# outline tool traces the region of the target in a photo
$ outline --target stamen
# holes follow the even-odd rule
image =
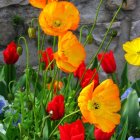
[[[55,20],[54,22],[54,26],[57,27],[59,27],[61,24],[60,20]]]

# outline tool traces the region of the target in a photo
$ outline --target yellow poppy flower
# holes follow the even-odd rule
[[[72,3],[64,1],[59,1],[61,2],[52,2],[46,5],[46,6],[41,13],[39,17],[39,22],[42,29],[46,34],[55,36],[62,35],[68,31],[69,30],[76,30],[78,26],[80,18],[79,13],[79,12],[75,6]]]
[[[123,45],[123,49],[126,51],[125,58],[127,62],[133,65],[140,66],[140,37],[138,38],[137,38],[131,41],[129,41],[124,44]]]
[[[38,8],[42,8],[41,9],[45,7],[47,3],[47,0],[29,0],[29,3],[33,6]]]
[[[55,54],[54,52],[54,58],[56,61],[57,66],[63,71],[66,72],[74,72],[78,67],[81,63],[81,62],[85,60],[86,54],[84,48],[77,39],[75,35],[72,32],[68,31],[67,33],[61,36],[59,36],[58,45],[58,50]]]
[[[94,86],[94,82],[93,82],[84,88],[81,92],[78,98],[78,106],[79,106],[84,119],[84,122],[88,122],[95,125],[96,127],[100,129],[104,132],[110,132],[114,129],[116,125],[120,123],[120,116],[117,112],[120,110],[121,104],[119,96],[119,90],[116,84],[115,85],[111,79],[106,79],[108,80],[103,81],[100,85],[96,87],[94,91],[93,90]]]

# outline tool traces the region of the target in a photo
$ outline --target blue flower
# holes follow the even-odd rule
[[[135,138],[132,136],[131,136],[127,139],[130,140],[140,140],[140,138]]]
[[[17,127],[20,122],[21,124],[21,114],[19,114],[19,116],[17,120],[13,120],[12,125],[16,127]]]
[[[8,103],[3,96],[0,95],[0,114],[4,113],[3,112],[3,108],[7,106],[8,104]]]
[[[121,101],[127,98],[130,93],[131,93],[133,89],[131,87],[129,88],[123,93],[121,97]]]

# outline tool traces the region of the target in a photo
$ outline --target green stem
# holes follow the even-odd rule
[[[47,117],[46,115],[43,119],[42,126],[41,127],[41,131],[40,136],[41,138],[43,134],[43,130],[45,125],[46,120],[51,116],[49,114]]]
[[[26,69],[29,69],[29,51],[26,39],[24,38],[26,37],[21,36],[20,38],[19,36],[18,43],[19,44],[21,43],[19,43],[21,39],[23,40],[25,44],[26,54]]]
[[[20,140],[22,140],[22,135],[21,124],[19,122],[18,125],[20,133]]]
[[[15,82],[17,81],[14,80],[10,81],[8,85],[9,93],[12,93],[11,88],[13,83],[17,83]]]
[[[105,54],[107,51],[109,47],[111,42],[112,42],[113,37],[111,37],[107,45],[106,46],[100,61],[95,73],[93,74],[92,78],[91,78],[89,83],[93,80],[97,72],[98,72],[102,62]]]
[[[118,81],[116,73],[115,72],[110,74],[112,78],[112,79],[114,82],[115,83],[119,86],[119,81]]]
[[[40,68],[41,68],[40,63],[40,55],[39,53],[38,58],[39,68],[37,74],[37,75],[35,83],[35,87],[34,92],[35,90],[34,95],[34,106],[35,104],[35,97],[37,85],[38,80],[39,76]],[[38,53],[40,50],[40,26],[38,24]]]
[[[92,64],[95,59],[95,58],[98,54],[102,48],[106,39],[107,36],[116,18],[122,6],[122,4],[121,4],[118,9],[110,23],[110,24],[107,30],[101,43],[98,50],[97,51],[95,55],[92,55],[94,56],[90,59],[91,61],[89,63],[88,68],[89,68],[91,64]]]
[[[21,36],[18,40],[18,44],[21,44],[19,43],[21,39],[23,40],[25,44],[26,56],[26,72],[25,70],[26,74],[26,87],[27,95],[28,95],[30,90],[29,87],[30,89],[29,82],[29,51],[26,39],[24,38],[26,37]]]
[[[91,78],[89,83],[91,83],[91,82],[94,78],[96,74],[99,70],[101,63],[104,57],[104,55],[110,45],[110,44],[112,41],[113,37],[111,37],[108,43],[105,48],[104,53],[99,63],[98,67],[97,67],[95,72]],[[86,69],[83,74],[78,84],[79,85],[83,78],[87,70],[88,69]],[[76,92],[78,90],[78,86],[77,85]]]
[[[80,29],[80,30],[79,42],[83,41],[82,40],[82,34],[84,29],[87,29],[88,31],[88,26],[87,25],[83,25]]]
[[[103,1],[104,0],[100,0],[100,2],[97,8],[95,19],[93,24],[88,35],[87,36],[87,37],[84,43],[84,45],[85,47],[88,42],[88,37],[91,33],[92,34],[93,31],[95,27],[99,13],[101,6],[101,5]]]
[[[55,51],[56,40],[56,36],[54,36],[53,39],[53,51]]]
[[[38,21],[38,18],[32,18],[31,23],[31,27],[33,27],[33,23],[35,19],[36,20]]]
[[[81,111],[79,110],[76,111],[71,113],[63,117],[54,129],[49,136],[49,139],[51,137],[58,127],[65,119]]]

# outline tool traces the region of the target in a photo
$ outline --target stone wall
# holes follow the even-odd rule
[[[0,46],[3,48],[12,40],[18,35],[27,33],[26,32],[27,27],[29,24],[31,19],[35,17],[38,17],[40,10],[36,8],[34,8],[28,4],[28,0],[0,0]],[[117,63],[118,73],[120,74],[124,66],[125,61],[124,58],[124,52],[122,49],[122,44],[128,40],[130,40],[139,36],[140,36],[140,0],[127,0],[127,5],[124,4],[123,7],[118,16],[112,27],[112,29],[114,29],[118,31],[118,35],[113,40],[109,49],[110,49],[114,50]],[[103,37],[116,10],[120,4],[122,0],[102,0],[104,1],[101,7],[98,18],[96,27],[93,32],[93,34],[94,40],[92,44],[86,46],[87,56],[88,56],[87,61],[88,61],[98,48],[99,45]],[[80,25],[84,25],[85,24],[91,26],[94,20],[98,4],[99,4],[99,0],[70,0],[75,3],[79,10],[81,15],[81,20]],[[27,40],[29,44],[30,52],[30,62],[33,66],[37,64],[36,54],[37,56],[37,45],[35,40],[30,40],[27,36]],[[24,21],[24,25],[20,25],[15,27],[13,24],[13,19],[16,15],[21,16]],[[22,65],[24,68],[25,64],[25,50],[22,56],[19,60],[16,66],[20,66],[21,70],[23,70]],[[131,67],[131,65],[129,69],[130,75],[130,80],[134,81],[135,73],[137,68],[135,67]],[[85,36],[87,32],[85,31],[84,30],[83,36]],[[2,56],[0,53],[0,61],[2,61]]]

